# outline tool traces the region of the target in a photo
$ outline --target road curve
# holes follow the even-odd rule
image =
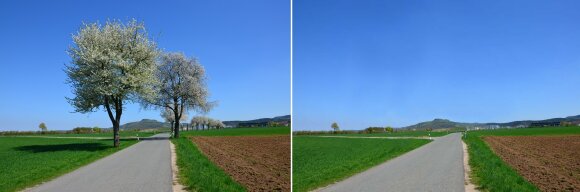
[[[74,192],[85,191],[122,192],[144,191],[167,192],[172,191],[172,178],[169,139],[168,141],[169,134],[157,134],[129,147],[74,171],[65,175],[25,191],[36,192]]]
[[[372,168],[366,171],[316,191],[331,192],[343,192],[363,191],[367,192],[378,191],[398,191],[396,192],[418,191],[464,192],[464,186],[463,152],[460,133],[454,133],[449,135],[437,138],[432,142],[410,152]]]

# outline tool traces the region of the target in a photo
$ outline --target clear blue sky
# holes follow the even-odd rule
[[[294,0],[294,29],[293,98],[294,130],[330,130],[331,121],[337,121],[343,129],[361,129],[371,126],[404,126],[437,118],[445,118],[462,122],[502,122],[526,119],[540,119],[580,114],[580,1],[504,1],[500,0],[486,1],[433,1],[429,0],[407,1],[368,1]]]
[[[4,1],[0,2],[0,108],[0,131],[11,130],[38,130],[39,122],[45,122],[49,129],[71,129],[77,126],[89,126],[112,127],[105,111],[88,114],[71,113],[74,109],[65,101],[65,96],[72,96],[70,87],[65,83],[66,76],[62,67],[71,60],[65,51],[72,41],[71,34],[78,30],[82,22],[104,22],[108,19],[125,19],[135,18],[144,22],[150,35],[158,42],[159,47],[169,51],[181,51],[190,56],[198,57],[201,63],[205,66],[209,80],[208,85],[211,92],[211,99],[219,101],[219,106],[207,115],[222,120],[242,120],[290,114],[290,2],[265,0],[235,1],[161,1],[154,2],[141,1]],[[122,123],[140,120],[146,118],[161,120],[158,111],[143,111],[137,104],[127,106],[122,118]],[[190,117],[196,114],[190,113]]]

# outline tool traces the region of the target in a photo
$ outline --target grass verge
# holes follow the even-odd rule
[[[543,135],[569,135],[580,134],[580,127],[550,127],[548,128],[534,128],[512,129],[485,130],[468,132],[467,136],[464,140],[468,146],[469,160],[469,164],[472,170],[471,177],[473,182],[477,185],[479,190],[484,191],[500,191],[498,192],[519,191],[523,192],[530,191],[539,191],[538,188],[526,180],[494,153],[488,145],[481,138],[485,136],[520,136]]]
[[[0,137],[0,192],[17,191],[55,178],[127,147],[138,142],[135,140],[123,140],[119,149],[112,146],[112,140],[65,139],[38,138],[26,137]]]
[[[415,139],[399,139],[395,140],[381,139],[335,138],[311,137],[302,137],[298,136],[293,138],[293,191],[299,192],[312,190],[346,178],[381,163],[405,153],[430,142],[429,140]]]
[[[218,192],[225,191],[246,191],[246,189],[232,179],[223,171],[202,154],[192,141],[185,137],[183,137],[176,139],[172,139],[172,142],[176,145],[177,165],[179,168],[179,182],[183,185],[190,191],[214,191]]]

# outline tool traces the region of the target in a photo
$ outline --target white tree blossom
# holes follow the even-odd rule
[[[221,121],[220,120],[216,120],[216,127],[217,129],[221,129],[225,128],[225,124]]]
[[[166,108],[163,112],[162,110],[161,117],[167,122],[175,123],[175,116],[172,109]],[[187,121],[188,118],[186,113],[184,113],[181,117],[180,122]]]
[[[206,84],[205,69],[198,63],[197,59],[185,57],[182,53],[166,53],[161,55],[159,60],[158,69],[156,74],[157,78],[160,83],[156,89],[159,93],[157,98],[146,101],[146,106],[152,106],[156,108],[167,108],[173,111],[174,119],[181,119],[184,113],[189,110],[194,110],[205,113],[211,109],[214,104],[207,101],[209,93]],[[179,137],[179,122],[174,122],[174,137]]]
[[[191,120],[191,122],[190,122],[192,126],[195,126],[198,130],[199,128],[202,124],[202,120],[200,119],[203,117],[198,116],[194,116]]]
[[[212,128],[220,129],[225,127],[225,125],[222,121],[213,119],[211,118],[200,116],[196,116],[191,119],[191,125],[192,125],[198,128],[201,127],[202,129],[207,128],[207,129]]]
[[[155,43],[149,39],[143,23],[132,20],[125,24],[117,20],[106,22],[105,26],[95,23],[83,24],[79,32],[72,35],[73,43],[69,48],[68,53],[72,60],[70,64],[66,66],[66,72],[68,76],[67,83],[71,85],[75,97],[67,99],[77,112],[83,113],[94,112],[102,107],[107,113],[113,125],[114,135],[114,145],[119,147],[119,137],[118,133],[123,109],[126,102],[139,100],[137,98],[152,99],[155,95],[154,87],[157,81],[155,74],[156,69],[155,65],[158,51]]]

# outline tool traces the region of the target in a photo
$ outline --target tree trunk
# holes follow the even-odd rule
[[[172,136],[174,133],[174,121],[170,121],[170,130]]]
[[[120,141],[119,130],[120,126],[119,128],[119,123],[120,122],[117,121],[113,122],[114,139],[114,147],[119,147],[120,145]]]
[[[119,147],[120,143],[119,133],[121,114],[122,116],[122,100],[114,97],[112,96],[105,96],[105,107],[107,110],[108,115],[113,125],[114,139],[114,147]],[[113,115],[110,101],[111,99],[114,105],[113,107],[115,111],[115,116],[113,116]]]
[[[179,136],[179,121],[175,121],[174,126],[175,126],[174,129],[174,138],[178,138]]]
[[[178,101],[178,99],[179,98],[175,97],[173,99],[173,112],[175,121],[174,124],[174,138],[178,138],[179,136],[179,129],[181,117],[181,111],[183,111],[183,106],[180,112]]]

